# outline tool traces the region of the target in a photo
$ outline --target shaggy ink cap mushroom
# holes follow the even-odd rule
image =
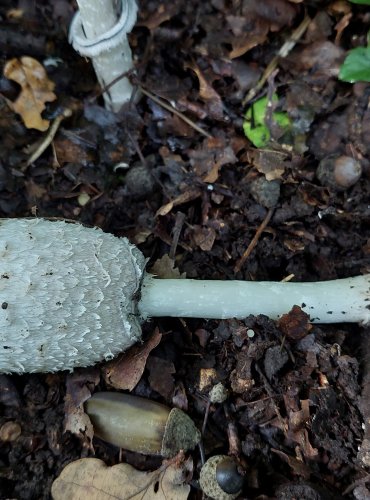
[[[132,53],[128,42],[127,35],[132,29],[137,19],[137,7],[136,0],[122,0],[118,1],[119,9],[117,13],[115,0],[77,0],[79,10],[75,15],[70,26],[69,39],[75,50],[83,56],[91,58],[100,85],[104,89],[123,74],[133,69]],[[124,103],[129,101],[132,95],[133,88],[127,77],[123,77],[104,92],[104,100],[107,108],[114,112],[118,112]]]
[[[117,238],[96,228],[86,228],[78,224],[40,219],[2,219],[0,223],[0,364],[0,373],[50,372],[88,366],[114,357],[141,339],[141,322],[150,317],[186,317],[215,319],[238,318],[262,314],[276,320],[297,305],[310,316],[311,321],[317,323],[355,322],[365,324],[370,320],[370,274],[331,281],[304,283],[194,280],[190,279],[157,279],[145,271],[145,259],[141,252],[125,238]]]

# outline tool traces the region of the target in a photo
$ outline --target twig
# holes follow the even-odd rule
[[[172,241],[170,249],[169,256],[173,261],[175,258],[176,251],[179,240],[180,234],[186,217],[185,214],[179,211],[176,214],[175,224],[172,233]]]
[[[208,420],[211,403],[210,398],[208,398],[208,399],[205,412],[202,426],[201,435],[204,436],[204,435],[206,428]]]
[[[279,395],[275,394],[274,390],[269,383],[267,378],[265,374],[263,372],[258,363],[255,363],[255,368],[258,374],[259,374],[263,381],[264,385],[266,391],[271,397],[272,404],[276,413],[276,415],[281,425],[282,430],[287,428],[287,427],[276,403],[274,399],[274,398],[278,396]]]
[[[270,75],[277,67],[281,58],[285,58],[290,52],[294,47],[298,40],[302,37],[311,21],[311,17],[306,16],[298,27],[293,32],[290,38],[283,44],[278,53],[271,61],[266,68],[263,74],[260,79],[255,86],[251,89],[243,100],[242,105],[244,106],[252,100],[262,88],[265,84]]]
[[[355,481],[351,484],[344,490],[342,494],[343,496],[347,495],[353,491],[357,486],[365,485],[365,484],[370,482],[370,474],[368,474],[365,476]]]
[[[243,254],[242,256],[236,264],[234,268],[234,272],[239,272],[247,259],[257,244],[260,237],[262,233],[265,229],[269,222],[274,212],[274,208],[270,208],[264,220],[259,227],[254,237]]]
[[[72,110],[66,107],[61,114],[56,117],[51,126],[47,134],[34,152],[28,159],[23,167],[23,171],[24,170],[40,157],[52,142],[61,123],[63,119],[67,118],[72,116]]]
[[[182,113],[177,110],[172,105],[168,104],[164,101],[142,87],[140,87],[140,91],[159,105],[165,109],[176,115],[186,123],[193,128],[198,132],[208,138],[213,137],[200,127],[194,122],[188,118]]]
[[[241,453],[241,445],[240,440],[238,434],[237,428],[230,415],[228,407],[226,403],[224,403],[223,407],[225,415],[227,422],[227,432],[229,444],[229,451],[228,453],[230,456],[239,457]]]

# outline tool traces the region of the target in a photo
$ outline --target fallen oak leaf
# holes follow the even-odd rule
[[[53,483],[51,491],[53,500],[84,500],[88,498],[92,500],[186,500],[190,490],[190,486],[184,483],[184,470],[181,464],[178,466],[171,464],[152,472],[140,472],[128,464],[122,463],[109,467],[101,460],[93,458],[84,458],[68,464],[62,471],[60,475]]]
[[[14,102],[7,100],[8,105],[17,113],[21,116],[27,128],[33,128],[42,131],[48,130],[49,125],[49,121],[42,118],[41,114],[45,107],[45,103],[56,100],[56,96],[53,92],[55,85],[48,77],[44,67],[36,60],[30,57],[24,56],[19,59],[16,58],[9,60],[5,65],[3,73],[5,77],[18,83],[22,89],[18,97]]]

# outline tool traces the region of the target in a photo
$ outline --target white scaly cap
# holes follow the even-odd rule
[[[70,370],[78,366],[90,366],[100,361],[110,359],[129,347],[141,337],[140,321],[133,298],[140,287],[146,260],[141,252],[125,238],[117,238],[98,229],[86,228],[79,224],[56,221],[52,222],[41,219],[0,219],[0,372],[30,372]]]

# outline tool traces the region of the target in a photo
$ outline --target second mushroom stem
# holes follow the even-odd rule
[[[79,11],[75,16],[70,27],[70,41],[75,49],[83,56],[91,58],[99,82],[103,89],[120,76],[133,68],[133,63],[131,51],[127,38],[127,34],[132,28],[136,21],[137,13],[137,6],[135,0],[77,0]],[[105,106],[114,112],[118,112],[124,103],[130,100],[133,88],[128,78],[121,78],[104,93]]]

